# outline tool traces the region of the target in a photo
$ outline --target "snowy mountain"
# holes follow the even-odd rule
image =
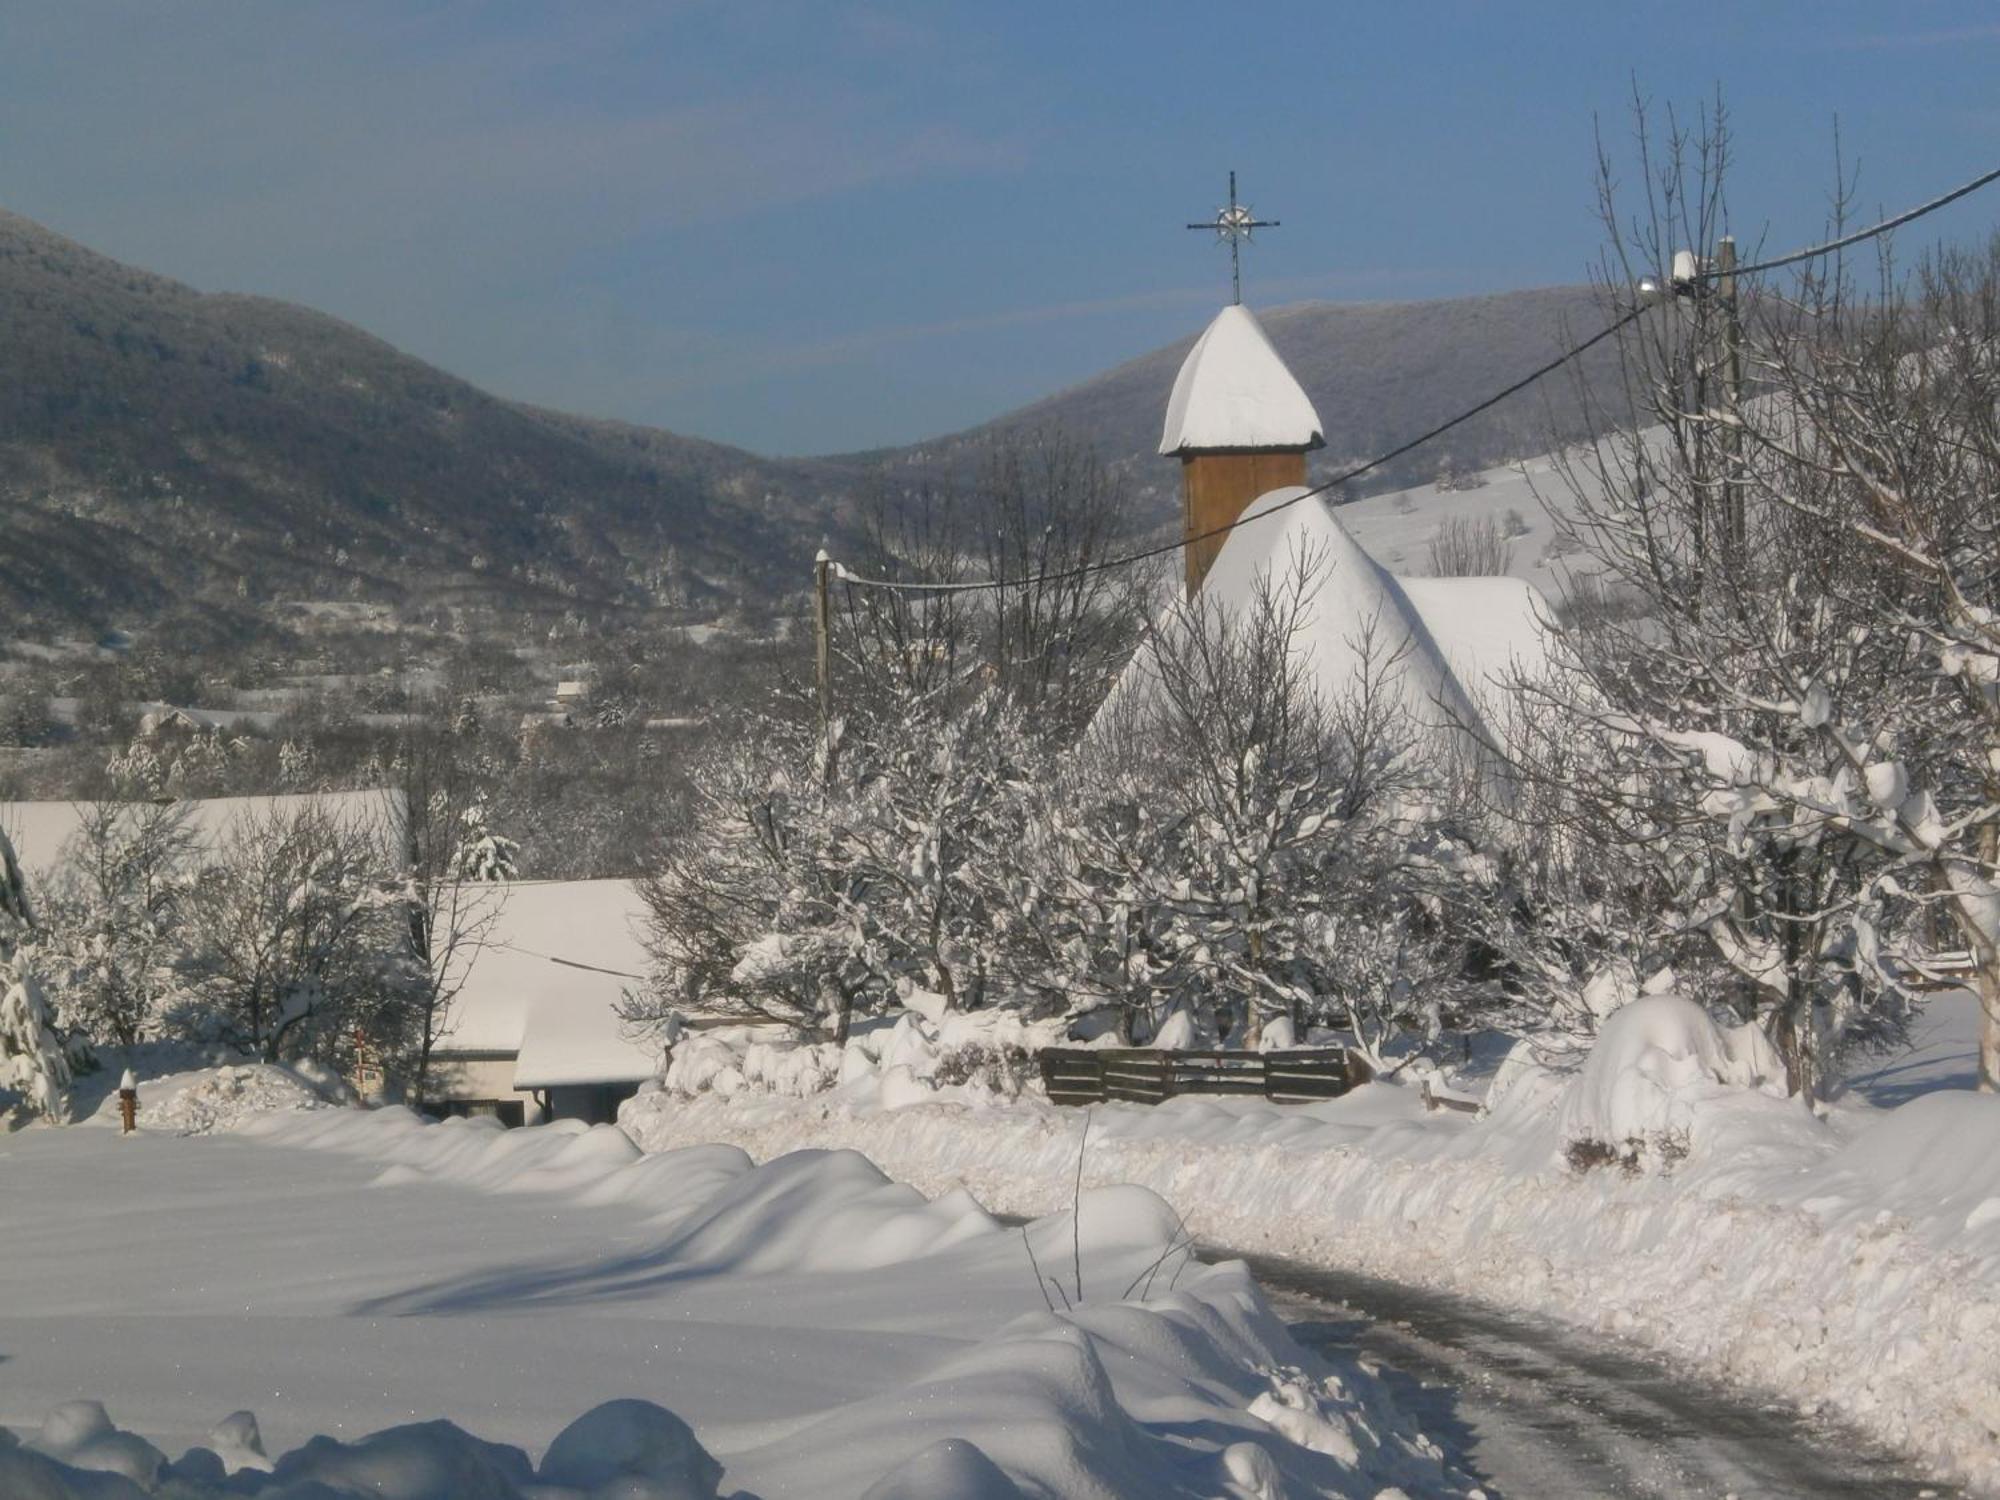
[[[765,605],[794,591],[822,537],[842,538],[852,502],[882,471],[969,480],[992,440],[1054,427],[1094,446],[1143,494],[1142,528],[1178,513],[1178,469],[1156,456],[1160,409],[1192,336],[980,427],[908,448],[814,459],[775,459],[655,429],[556,413],[500,399],[327,315],[270,299],[207,293],[110,259],[19,216],[0,213],[0,607],[21,618],[99,626],[199,604],[208,618],[253,618],[268,598],[359,598],[400,605],[473,598],[533,607],[640,607],[678,600],[705,614],[736,600]],[[1587,289],[1567,288],[1431,303],[1289,306],[1261,318],[1326,422],[1327,446],[1311,457],[1315,476],[1401,439],[1509,379],[1556,348],[1565,323],[1586,327],[1595,316]],[[1566,433],[1581,425],[1568,386],[1552,381],[1357,488],[1359,493],[1543,451],[1550,422]]]
[[[498,399],[329,316],[269,299],[208,294],[108,259],[18,216],[0,215],[0,610],[95,622],[200,602],[243,613],[276,594],[423,602],[475,594],[520,602],[642,604],[672,584],[699,603],[776,590],[784,541],[824,507],[809,465],[778,466],[721,445],[562,416]],[[678,576],[661,578],[671,546]]]

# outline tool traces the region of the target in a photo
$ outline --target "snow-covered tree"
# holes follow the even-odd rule
[[[57,1033],[53,1011],[43,991],[28,952],[33,926],[24,880],[10,840],[0,830],[0,1085],[16,1095],[29,1110],[55,1121],[67,1117],[70,1071],[67,1054]]]
[[[394,1059],[413,1044],[411,999],[417,980],[407,955],[408,897],[395,879],[389,832],[317,799],[299,804],[246,811],[208,862],[186,898],[188,1002],[176,1018],[177,1030],[222,1041],[269,1060],[308,1055],[336,1064],[351,1064],[357,1048]]]
[[[1397,1034],[1434,1032],[1452,998],[1469,993],[1461,925],[1448,917],[1465,884],[1464,859],[1446,831],[1448,755],[1414,724],[1391,685],[1401,662],[1371,631],[1353,644],[1357,670],[1344,691],[1329,695],[1314,678],[1301,644],[1320,587],[1339,587],[1315,557],[1294,558],[1285,577],[1266,577],[1248,606],[1231,613],[1200,599],[1174,607],[1148,640],[1144,675],[1128,678],[1046,804],[1046,915],[1034,924],[1069,963],[1071,992],[1115,1006],[1122,1033],[1142,1041],[1178,1010],[1198,1018],[1198,1029],[1254,1046],[1273,1022],[1298,1035],[1310,1024],[1342,1025],[1379,1064],[1383,1046]]]
[[[2000,896],[1994,889],[2000,721],[1991,689],[2000,655],[2000,447],[1994,413],[2000,393],[2000,255],[1939,260],[1913,280],[1888,275],[1865,297],[1841,265],[1807,265],[1783,288],[1741,285],[1733,302],[1696,283],[1633,325],[1624,340],[1627,408],[1621,433],[1572,457],[1569,540],[1606,582],[1613,607],[1586,611],[1574,637],[1587,679],[1568,694],[1566,731],[1596,745],[1574,802],[1593,836],[1648,864],[1668,903],[1679,961],[1711,968],[1711,998],[1762,1024],[1786,1061],[1794,1091],[1814,1092],[1836,1048],[1894,1033],[1946,927],[1976,959],[1990,1018],[1983,1081],[2000,1074]],[[1674,137],[1635,225],[1605,195],[1615,284],[1661,273],[1677,248],[1708,245],[1725,224],[1726,132],[1712,119],[1704,136]]]
[[[995,941],[997,870],[1023,842],[1030,765],[1038,753],[1023,731],[1019,713],[998,693],[984,692],[952,710],[941,692],[926,690],[897,695],[894,708],[845,721],[831,765],[816,734],[782,721],[760,723],[700,779],[702,802],[696,826],[662,853],[660,866],[645,885],[658,978],[634,1015],[700,1008],[783,1020],[843,1038],[851,1015],[925,991],[945,1008],[977,1007],[992,1000],[1005,946]]]
[[[491,807],[483,792],[475,792],[459,815],[459,835],[452,857],[453,870],[458,879],[476,884],[501,884],[517,878],[518,842],[495,831],[491,825]]]
[[[182,998],[180,968],[184,959],[182,907],[192,876],[192,843],[185,803],[86,803],[77,832],[63,851],[61,872],[43,904],[39,954],[66,1029],[125,1049],[150,1035],[160,1018]]]
[[[654,979],[628,1006],[628,1019],[641,1024],[667,1024],[675,1013],[720,1013],[776,1021],[842,1041],[857,1006],[866,1006],[875,971],[864,955],[868,937],[850,921],[851,899],[830,854],[822,779],[823,749],[794,720],[759,721],[709,760],[695,778],[697,801],[692,824],[666,842],[641,889],[649,910],[647,939]]]

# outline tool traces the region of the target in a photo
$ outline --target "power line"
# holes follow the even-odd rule
[[[1996,168],[1942,195],[1866,228],[1837,239],[1762,261],[1734,267],[1731,272],[1709,271],[1688,279],[1696,281],[1716,280],[1726,273],[1741,276],[1772,270],[1831,254],[1863,241],[1877,237],[1942,208],[2000,179],[2000,168]]]
[[[608,975],[642,982],[646,982],[646,976],[606,967],[539,951],[508,942],[492,942],[488,946],[502,949],[527,957],[544,960],[558,966]]]
[[[1139,563],[1180,551],[1311,499],[1394,461],[1481,414],[1577,358],[1637,320],[1654,304],[1642,300],[1596,333],[1484,399],[1408,441],[1279,502],[1200,533],[1114,557],[1053,572],[1012,579],[999,578],[964,582],[914,582],[870,577],[853,573],[838,561],[831,564],[832,575],[852,586],[909,593],[960,594],[1053,584]],[[1911,223],[2000,179],[1998,167],[1941,195],[1849,235],[1755,263],[1701,272],[1684,280],[1697,283],[1720,280],[1723,275],[1743,276],[1780,268],[1833,253]]]

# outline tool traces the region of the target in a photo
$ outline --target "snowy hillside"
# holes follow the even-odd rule
[[[1476,475],[1477,487],[1441,491],[1434,483],[1371,497],[1337,508],[1337,515],[1356,540],[1381,564],[1395,573],[1422,574],[1430,572],[1429,543],[1448,522],[1498,522],[1512,545],[1507,575],[1528,581],[1553,602],[1567,597],[1570,581],[1548,511],[1565,512],[1570,497],[1551,460],[1544,456],[1521,465],[1486,470]]]

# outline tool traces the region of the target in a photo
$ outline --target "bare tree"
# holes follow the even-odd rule
[[[1512,546],[1501,521],[1492,515],[1478,517],[1452,516],[1445,519],[1428,542],[1430,574],[1440,577],[1480,577],[1504,575],[1511,563]]]
[[[1066,738],[1079,731],[1098,706],[1110,681],[1130,658],[1159,572],[1140,567],[1098,568],[1132,532],[1132,503],[1126,486],[1101,465],[1094,452],[1059,431],[1016,436],[992,449],[972,500],[970,517],[983,541],[987,576],[1003,583],[992,597],[986,649],[997,683],[1054,738]]]
[[[410,1082],[417,1101],[427,1097],[431,1059],[436,1048],[450,1033],[454,1002],[501,919],[512,866],[512,844],[486,827],[486,807],[467,738],[428,722],[403,736],[394,765],[398,784],[396,841],[402,857],[406,958],[413,985],[410,1001],[410,1030],[415,1053]]]
[[[849,588],[843,594],[841,702],[866,706],[871,693],[972,695],[992,683],[1030,715],[1032,728],[1054,741],[1073,737],[1086,723],[1137,639],[1158,573],[1141,568],[1099,569],[1130,532],[1130,495],[1087,448],[1060,433],[1010,433],[986,453],[977,481],[963,494],[929,482],[901,493],[880,485],[863,509],[866,544],[855,571],[912,585],[993,582],[999,586],[970,592]]]

